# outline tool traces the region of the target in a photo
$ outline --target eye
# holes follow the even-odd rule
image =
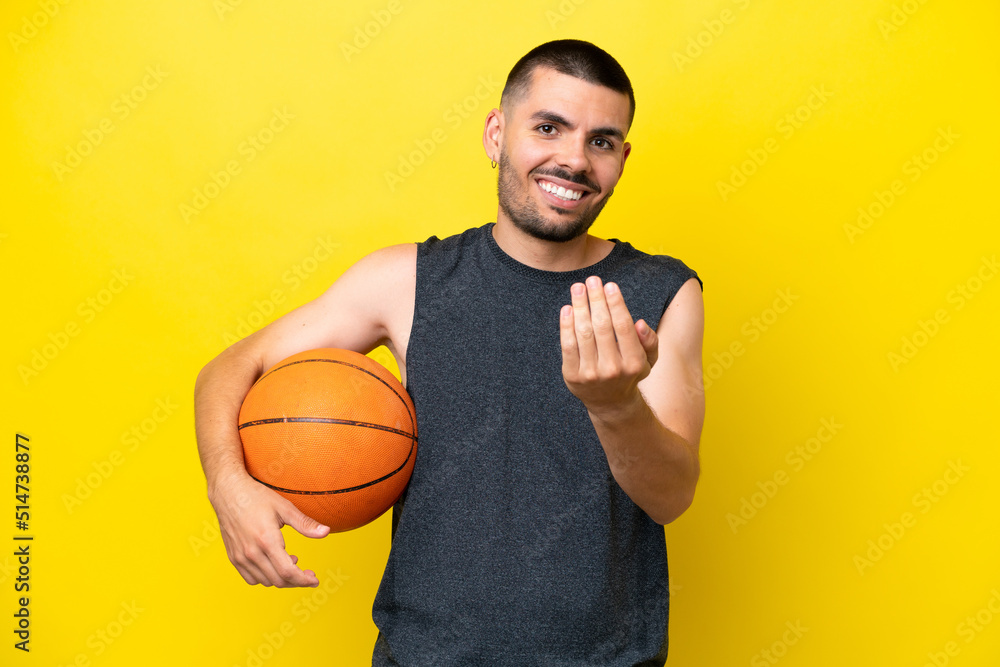
[[[555,130],[555,126],[551,124],[545,124],[538,126],[538,130],[545,134],[552,134]]]
[[[605,138],[601,137],[596,137],[593,141],[600,148],[609,150],[613,149],[613,144]]]

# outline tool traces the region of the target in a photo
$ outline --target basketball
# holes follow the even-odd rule
[[[414,405],[403,387],[386,368],[364,355],[352,351],[328,348],[298,353],[274,365],[255,382],[244,399],[238,418],[246,469],[253,478],[287,498],[304,513],[337,532],[358,528],[378,518],[400,498],[411,476],[417,452],[417,432]]]

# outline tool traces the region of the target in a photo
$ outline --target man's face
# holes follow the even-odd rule
[[[563,242],[586,233],[610,197],[621,175],[630,147],[624,140],[628,128],[629,100],[627,95],[545,68],[534,69],[531,89],[509,109],[505,109],[499,164],[498,191],[500,210],[517,228],[539,239]]]

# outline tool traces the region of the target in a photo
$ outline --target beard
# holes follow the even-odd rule
[[[546,220],[528,192],[523,191],[512,168],[505,150],[501,149],[497,187],[497,191],[500,208],[518,229],[538,239],[553,242],[566,242],[585,234],[592,225],[614,192],[613,186],[608,192],[607,196],[587,208],[580,211],[576,217],[559,222]],[[591,194],[596,197],[600,192],[600,188],[581,175],[575,175],[560,169],[534,170],[530,173],[553,176],[571,182],[588,186],[595,190]],[[569,210],[551,206],[560,216],[565,217]]]

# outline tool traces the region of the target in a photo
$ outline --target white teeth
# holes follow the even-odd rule
[[[569,190],[565,188],[546,181],[539,181],[540,187],[547,192],[551,193],[564,200],[578,200],[585,194],[581,191]]]

